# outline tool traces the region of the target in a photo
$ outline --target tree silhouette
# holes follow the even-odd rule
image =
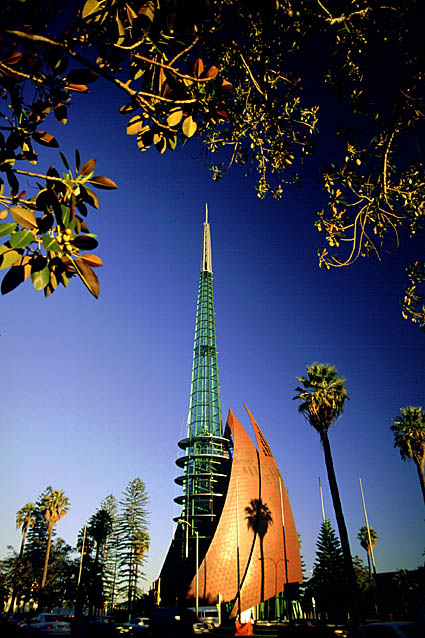
[[[411,459],[416,464],[424,501],[425,503],[425,413],[421,407],[415,407],[409,406],[400,410],[402,415],[393,419],[394,423],[391,429],[394,433],[394,446],[399,449],[402,460]]]
[[[67,498],[62,490],[54,490],[50,485],[42,496],[40,509],[43,514],[48,527],[48,536],[42,580],[40,586],[41,594],[46,582],[51,543],[53,528],[67,512],[69,508],[69,499]]]
[[[359,531],[357,537],[362,547],[366,551],[367,555],[369,572],[369,576],[372,577],[372,566],[371,555],[372,551],[376,544],[378,540],[378,536],[376,531],[371,528],[366,526],[362,526]],[[375,565],[373,565],[375,572],[376,573]]]
[[[345,565],[346,576],[351,588],[352,611],[355,622],[358,622],[357,600],[356,596],[357,588],[348,535],[344,518],[328,435],[329,428],[337,419],[344,409],[345,401],[349,399],[345,384],[345,379],[338,376],[338,372],[334,365],[320,363],[314,363],[307,367],[307,377],[296,377],[303,385],[296,388],[297,395],[293,398],[301,401],[298,410],[310,424],[319,434],[323,448],[329,483]]]
[[[273,521],[270,510],[260,497],[259,499],[252,499],[249,506],[245,507],[245,511],[248,528],[252,530],[254,534],[259,536],[260,542],[261,577],[261,601],[264,601],[264,584],[265,576],[264,572],[265,568],[264,553],[264,537]]]

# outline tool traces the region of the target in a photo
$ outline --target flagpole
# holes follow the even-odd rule
[[[361,478],[359,478],[360,486],[361,493],[363,506],[365,519],[367,530],[368,535],[369,545],[374,573],[376,576],[376,567],[374,557],[371,537],[366,508],[364,495]]]

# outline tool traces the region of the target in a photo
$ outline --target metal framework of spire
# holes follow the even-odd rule
[[[178,443],[184,453],[176,462],[179,467],[183,469],[183,474],[176,479],[176,483],[182,486],[183,494],[174,500],[183,507],[181,514],[176,520],[186,522],[186,540],[189,533],[192,537],[196,529],[201,538],[211,538],[215,528],[214,522],[221,511],[227,474],[226,467],[229,460],[227,439],[223,438],[220,399],[213,288],[212,260],[210,230],[208,219],[208,207],[203,226],[203,242],[201,268],[197,303],[190,400],[187,427],[187,436]]]

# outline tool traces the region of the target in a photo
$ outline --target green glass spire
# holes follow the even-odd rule
[[[196,315],[192,376],[186,438],[179,442],[179,447],[185,451],[184,455],[177,460],[177,465],[184,469],[184,474],[176,479],[177,484],[183,486],[183,494],[174,500],[183,506],[181,516],[176,520],[184,520],[192,532],[196,529],[202,538],[212,538],[217,517],[221,511],[227,474],[226,467],[229,459],[227,439],[223,438],[222,429],[214,305],[210,230],[207,208],[203,229],[203,246]]]

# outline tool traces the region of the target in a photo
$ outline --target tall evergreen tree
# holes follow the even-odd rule
[[[118,503],[116,498],[110,493],[101,503],[101,508],[108,512],[111,522],[111,532],[107,537],[104,545],[102,559],[102,570],[105,602],[108,607],[112,607],[114,603],[116,584],[117,571],[118,527]]]
[[[140,478],[135,478],[129,483],[124,491],[120,503],[120,510],[118,518],[118,531],[119,535],[118,548],[119,584],[121,593],[126,592],[128,603],[128,610],[130,615],[132,608],[132,602],[137,593],[136,570],[136,553],[137,543],[143,531],[146,535],[148,541],[149,537],[147,532],[148,516],[147,506],[148,502],[148,498],[145,485]],[[139,564],[143,562],[142,559]]]
[[[347,581],[344,566],[344,558],[339,540],[329,520],[325,519],[322,524],[316,545],[317,551],[311,579],[307,582],[307,594],[310,598],[314,597],[316,604],[316,610],[322,619],[340,619],[347,613]]]

